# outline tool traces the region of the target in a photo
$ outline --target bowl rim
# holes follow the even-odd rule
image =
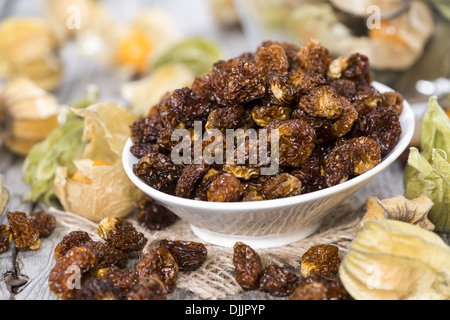
[[[408,102],[404,100],[401,118],[403,123],[407,123],[408,131],[404,131],[404,127],[402,124],[402,134],[400,140],[396,146],[389,154],[385,156],[381,163],[367,172],[340,184],[320,190],[295,196],[285,198],[259,201],[241,202],[211,202],[182,198],[159,191],[149,186],[136,176],[133,171],[133,163],[130,159],[138,159],[129,151],[133,143],[129,137],[123,149],[122,157],[122,161],[125,172],[135,185],[146,194],[155,200],[168,204],[195,209],[209,210],[213,213],[223,210],[231,211],[236,210],[249,210],[268,209],[295,205],[299,205],[319,199],[337,194],[370,180],[390,166],[406,149],[409,145],[413,137],[415,129],[415,117],[412,109]],[[385,85],[374,81],[372,85],[381,92],[393,91],[394,90]]]

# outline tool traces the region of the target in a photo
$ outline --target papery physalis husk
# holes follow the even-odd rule
[[[123,97],[128,101],[133,112],[139,117],[145,117],[148,113],[151,107],[157,104],[166,93],[182,87],[190,86],[195,78],[195,74],[188,68],[180,64],[168,64],[160,67],[150,74],[142,79],[124,84],[121,91]]]
[[[406,222],[386,219],[366,221],[350,246],[348,251],[339,268],[339,274],[343,284],[352,297],[358,300],[427,300],[450,299],[450,248],[439,236],[432,232]]]
[[[366,200],[366,212],[357,228],[359,230],[365,222],[370,220],[385,219],[397,220],[416,225],[426,230],[433,231],[435,226],[428,220],[427,216],[430,210],[433,206],[431,199],[425,196],[421,196],[418,198],[410,200],[401,195],[392,198],[381,200],[376,197],[368,197]]]
[[[0,175],[0,216],[2,215],[5,209],[10,197],[10,193],[9,193],[8,189],[5,188],[3,184],[3,177],[4,176]]]
[[[37,17],[14,17],[5,19],[0,23],[0,74],[6,78],[9,79],[19,76],[27,77],[43,89],[51,91],[59,85],[63,71],[63,65],[59,53],[62,43],[61,35],[45,20]]]
[[[27,78],[16,78],[8,82],[0,94],[0,109],[4,115],[7,126],[5,137],[5,143],[8,148],[14,152],[21,155],[27,155],[33,145],[45,139],[49,133],[60,125],[58,118],[59,108],[58,101],[54,95],[46,91]]]
[[[442,232],[450,232],[450,165],[448,157],[450,153],[450,120],[446,115],[444,111],[439,105],[436,97],[432,97],[429,102],[429,106],[423,118],[421,129],[421,152],[416,148],[411,148],[408,160],[408,165],[405,171],[404,177],[405,197],[411,199],[424,195],[428,196],[434,203],[433,208],[429,211],[428,217],[435,226],[435,231]]]
[[[144,197],[143,193],[130,181],[123,168],[121,158],[123,148],[129,136],[129,126],[136,118],[131,111],[122,106],[111,103],[97,103],[85,109],[73,109],[74,113],[84,118],[85,124],[83,139],[88,142],[84,151],[83,158],[74,162],[78,174],[85,179],[70,175],[66,167],[57,167],[53,189],[65,210],[87,218],[97,223],[106,217],[126,217],[137,205],[138,201]]]

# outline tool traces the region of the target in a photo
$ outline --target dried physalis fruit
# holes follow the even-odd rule
[[[165,207],[158,203],[153,199],[146,197],[138,203],[137,218],[140,225],[151,230],[160,230],[168,227],[175,223],[179,218],[171,211]]]
[[[271,296],[283,297],[291,295],[298,285],[298,276],[286,268],[275,265],[270,265],[265,267],[261,275],[259,285],[259,289],[263,291],[268,292]]]
[[[338,272],[339,266],[341,261],[339,255],[339,248],[334,245],[330,245],[321,244],[312,247],[302,255],[301,262],[301,275],[305,278],[313,275],[317,273],[328,274],[334,274]]]
[[[83,246],[91,250],[97,259],[99,268],[104,268],[112,266],[124,267],[128,259],[128,253],[108,245],[108,244],[101,242],[96,242],[91,239],[87,232],[81,231],[71,231],[68,235],[64,236],[60,243],[55,247],[54,254],[55,259],[58,261],[71,249],[78,246]]]
[[[8,212],[7,215],[8,221],[12,231],[14,241],[16,248],[20,251],[32,250],[36,250],[40,247],[41,241],[39,237],[39,229],[30,221],[25,213],[21,212]]]
[[[111,266],[113,267],[103,268],[99,269],[96,276],[98,278],[107,279],[111,281],[117,288],[119,288],[123,295],[125,295],[131,290],[136,287],[139,280],[137,273],[127,269],[121,269],[115,266]]]
[[[159,279],[151,278],[146,278],[144,279],[140,279],[136,286],[134,286],[130,292],[126,295],[126,300],[166,300],[168,292],[164,284]]]
[[[240,201],[243,195],[243,187],[239,179],[237,179],[234,175],[227,173],[223,173],[217,178],[212,182],[207,192],[207,197],[208,201],[215,202],[235,202]]]
[[[126,252],[139,251],[143,249],[146,244],[148,240],[144,235],[144,234],[136,230],[136,228],[129,221],[119,218],[105,218],[98,224],[98,233],[100,237],[113,247]]]
[[[386,219],[366,221],[351,244],[348,251],[339,268],[339,275],[344,286],[353,298],[360,300],[446,300],[450,299],[449,285],[450,281],[450,248],[437,234],[412,224],[401,221]]]
[[[73,231],[71,232],[65,236],[63,238],[54,249],[54,256],[57,261],[61,260],[65,255],[68,251],[74,247],[83,246],[86,242],[91,241],[91,239],[88,233],[83,231]]]
[[[358,226],[359,230],[365,221],[381,219],[389,219],[401,221],[416,225],[426,230],[433,231],[435,226],[428,220],[427,216],[434,204],[430,198],[422,195],[418,198],[410,200],[401,195],[392,198],[381,200],[376,197],[368,197],[366,200],[366,212]]]
[[[175,289],[176,281],[178,274],[179,268],[177,263],[172,255],[169,250],[164,247],[160,246],[153,249],[143,255],[136,265],[135,269],[140,279],[149,278],[154,278],[159,280],[163,282],[168,292],[172,292]]]
[[[76,298],[77,289],[81,289],[82,281],[94,276],[97,272],[98,266],[97,260],[91,250],[85,247],[74,247],[67,252],[62,259],[57,262],[51,270],[48,280],[50,291],[62,299],[67,300],[72,300]]]
[[[352,300],[352,298],[346,290],[341,281],[338,275],[332,274],[326,274],[318,273],[302,280],[298,288],[296,288],[292,295],[289,298],[289,300]]]
[[[35,227],[38,228],[40,235],[41,238],[45,238],[50,236],[54,229],[56,224],[56,218],[52,215],[48,214],[44,211],[38,211],[40,212],[33,213],[28,216],[28,217]]]
[[[12,241],[12,236],[13,238],[12,232],[10,227],[5,225],[0,225],[0,253],[3,253],[7,251]]]
[[[249,246],[241,242],[236,242],[233,248],[234,252],[233,261],[235,268],[236,280],[242,288],[247,289],[253,289],[258,287],[260,275],[263,269],[260,257],[256,251]]]
[[[121,300],[122,295],[119,289],[115,287],[112,281],[108,279],[103,279],[95,277],[90,277],[83,282],[80,289],[76,290],[75,300]]]
[[[179,271],[193,271],[198,269],[202,265],[205,260],[207,256],[207,249],[202,243],[186,241],[173,241],[164,239],[160,241],[160,245],[168,249],[176,261],[179,267]]]
[[[300,195],[302,188],[302,184],[300,180],[296,177],[288,173],[282,173],[270,178],[265,184],[262,193],[265,199],[276,199],[290,197]]]

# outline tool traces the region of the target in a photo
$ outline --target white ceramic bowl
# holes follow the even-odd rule
[[[126,173],[136,186],[148,195],[172,211],[182,219],[190,224],[193,232],[202,240],[216,245],[230,247],[237,241],[241,241],[255,248],[264,248],[282,246],[302,239],[315,232],[326,218],[329,211],[337,206],[361,188],[395,161],[408,146],[413,136],[415,123],[413,112],[409,104],[405,100],[403,112],[400,117],[402,133],[399,143],[383,160],[378,166],[363,174],[341,184],[311,193],[282,199],[249,202],[227,203],[218,203],[180,198],[156,190],[147,185],[134,174],[133,165],[139,160],[129,152],[133,142],[129,139],[126,143],[123,154],[123,163]],[[372,84],[381,92],[393,91],[389,88],[376,82]]]

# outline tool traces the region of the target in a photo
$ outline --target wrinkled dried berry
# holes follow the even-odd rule
[[[265,127],[269,123],[273,121],[280,120],[288,120],[290,117],[293,108],[279,105],[272,105],[270,106],[258,106],[253,108],[251,112],[253,120],[261,127]]]
[[[168,249],[160,246],[153,249],[143,255],[136,265],[135,269],[140,279],[149,278],[154,278],[159,280],[163,282],[168,292],[172,292],[175,288],[177,278],[179,270],[178,265],[174,258]]]
[[[61,260],[68,251],[72,248],[82,246],[89,241],[92,241],[88,233],[83,231],[73,231],[63,237],[63,238],[54,249],[54,256],[57,261]]]
[[[160,132],[163,127],[163,122],[162,124],[161,118],[158,113],[158,115],[137,120],[130,125],[131,136],[130,136],[133,143],[137,144],[141,144],[156,143]]]
[[[301,194],[302,186],[301,181],[296,177],[288,173],[281,173],[270,178],[266,183],[262,191],[262,194],[265,199],[276,199],[294,196]]]
[[[299,286],[289,298],[291,300],[352,300],[352,298],[343,285],[340,279],[337,275],[333,274],[324,274],[318,273],[314,275],[303,279]]]
[[[290,81],[289,77],[285,75],[280,73],[271,72],[267,74],[268,82],[268,87],[267,93],[263,100],[269,104],[273,104],[283,106],[287,106],[291,103],[294,98],[295,91],[295,85]]]
[[[339,255],[339,248],[334,245],[330,245],[320,244],[312,247],[302,255],[301,262],[301,275],[306,278],[320,272],[321,273],[330,273],[337,274],[341,261]]]
[[[259,286],[259,289],[268,293],[273,296],[280,297],[285,297],[291,295],[298,285],[299,277],[292,272],[286,268],[275,265],[270,265],[265,267],[261,275]]]
[[[276,72],[287,75],[289,66],[288,59],[286,54],[283,48],[278,45],[274,44],[267,47],[259,47],[254,57],[256,64],[263,72],[267,73],[272,72]]]
[[[241,287],[245,289],[253,289],[257,288],[259,284],[259,280],[261,273],[263,269],[260,257],[256,251],[249,246],[241,242],[236,242],[233,248],[233,261],[235,269],[236,280]]]
[[[171,194],[175,192],[176,183],[179,177],[179,171],[176,166],[172,163],[171,159],[163,154],[158,153],[156,154],[151,154],[140,159],[138,163],[133,166],[133,170],[136,175],[151,187],[157,190]]]
[[[215,169],[210,169],[205,175],[194,192],[194,196],[196,200],[207,201],[207,193],[211,183],[221,175],[221,172]]]
[[[81,288],[83,281],[91,277],[94,277],[98,269],[98,263],[94,255],[91,250],[85,247],[74,247],[67,252],[54,266],[51,270],[48,281],[50,290],[52,293],[65,300],[71,300],[75,299],[77,290]]]
[[[28,216],[28,217],[32,223],[39,231],[40,237],[42,238],[46,238],[50,236],[54,229],[56,224],[56,220],[54,216],[46,213],[45,211],[38,211],[40,212],[33,213]]]
[[[168,227],[175,223],[179,218],[171,211],[165,207],[158,203],[153,199],[147,197],[138,202],[137,217],[138,221],[141,226],[146,228],[150,230],[160,230]]]
[[[87,233],[82,231],[74,231],[66,235],[58,245],[54,248],[54,256],[57,261],[61,259],[69,250],[75,247],[83,246],[91,250],[98,262],[99,268],[105,268],[111,266],[125,267],[128,257],[128,253],[119,250],[110,246],[105,243],[93,241]]]
[[[344,98],[339,96],[336,92],[332,87],[324,85],[325,86],[320,86],[313,89],[306,95],[302,97],[299,103],[299,107],[309,114],[313,116],[318,117],[329,119],[336,119],[342,116],[344,106],[342,101]]]
[[[317,73],[323,75],[327,73],[330,64],[332,60],[332,56],[328,49],[324,47],[316,40],[312,39],[302,46],[297,55],[300,62],[300,66],[304,72],[308,74],[313,73]]]
[[[344,145],[334,148],[326,158],[324,162],[325,181],[327,186],[330,187],[341,183],[347,181],[352,171],[352,155],[350,150]]]
[[[0,225],[0,253],[3,253],[7,251],[12,241],[12,236],[13,238],[12,232],[10,227],[5,225]]]
[[[403,108],[404,97],[398,92],[394,91],[390,92],[386,92],[381,94],[381,98],[380,105],[382,107],[393,107],[398,116],[402,114]]]
[[[239,59],[231,59],[227,61],[222,61],[215,64],[211,72],[206,74],[205,77],[206,82],[210,85],[213,90],[212,93],[217,103],[224,106],[243,104],[259,98],[263,97],[266,91],[266,86],[267,79],[263,72],[257,66],[250,62]]]
[[[303,77],[300,80],[296,87],[296,92],[299,96],[300,95],[306,94],[315,88],[321,86],[325,85],[327,82],[324,76],[320,74],[316,73],[310,73],[312,74],[307,74]]]
[[[393,107],[388,107],[384,108],[379,108],[358,119],[353,130],[353,136],[357,137],[364,136],[372,139],[378,142],[381,148],[381,156],[384,157],[398,144],[402,131],[399,118]]]
[[[117,267],[113,266],[114,267],[103,268],[99,269],[96,276],[102,279],[107,279],[111,281],[115,287],[119,289],[122,295],[125,296],[131,290],[136,286],[139,280],[137,273],[127,269],[121,269]]]
[[[192,195],[198,181],[200,181],[205,174],[206,174],[209,169],[209,165],[204,163],[200,164],[191,164],[186,166],[183,170],[178,181],[176,186],[175,195],[182,198],[191,198]]]
[[[202,243],[186,241],[173,241],[164,239],[160,241],[160,246],[164,247],[169,250],[172,255],[177,263],[180,271],[193,271],[198,269],[202,265],[205,260],[207,256],[207,249]]]
[[[234,175],[227,173],[223,173],[212,182],[207,192],[207,200],[213,202],[236,202],[240,201],[243,195],[243,188],[241,182]]]
[[[207,99],[200,95],[199,95],[190,88],[184,88],[176,90],[172,93],[170,103],[172,108],[175,112],[176,117],[177,121],[183,123],[188,127],[193,127],[195,121],[202,121],[204,124],[209,114],[213,109],[213,105]]]
[[[277,129],[279,136],[279,164],[282,166],[295,167],[299,167],[304,164],[313,151],[314,149],[315,133],[313,128],[309,124],[302,120],[294,119],[295,120],[275,121],[268,124],[267,128],[272,135],[272,130]]]
[[[350,80],[354,82],[359,86],[360,85],[365,86],[369,84],[374,80],[371,73],[369,60],[367,56],[358,53],[354,53],[346,60],[347,66],[342,75],[342,78]]]
[[[140,279],[138,283],[126,296],[126,300],[166,300],[168,292],[166,288],[162,282],[158,279],[152,278],[146,278],[144,279]]]
[[[87,279],[81,284],[81,288],[76,290],[75,300],[120,300],[122,295],[121,293],[114,285],[109,279],[103,279],[92,277]]]
[[[98,233],[100,237],[104,240],[111,246],[120,250],[127,252],[135,251],[139,251],[143,249],[146,244],[148,240],[143,233],[137,231],[133,224],[126,220],[119,218],[105,218],[98,224]]]
[[[216,109],[209,114],[205,128],[207,130],[216,129],[220,130],[231,129],[237,129],[243,127],[245,124],[245,109],[241,106],[231,106],[233,107],[228,107]]]
[[[7,217],[9,224],[10,228],[11,228],[15,246],[19,251],[36,250],[40,247],[41,242],[40,237],[39,230],[30,220],[25,213],[21,212],[7,212]]]

